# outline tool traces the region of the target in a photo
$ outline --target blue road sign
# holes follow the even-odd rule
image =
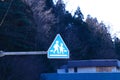
[[[61,36],[59,35],[61,34],[57,34],[57,35],[54,40],[52,44],[48,50],[47,57],[49,58],[60,59],[63,58],[61,59],[66,58],[64,59],[68,58],[69,58],[69,51]]]

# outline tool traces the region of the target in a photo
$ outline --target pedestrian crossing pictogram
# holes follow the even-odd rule
[[[52,44],[48,50],[48,53],[47,54],[48,58],[69,58],[69,51],[61,36],[59,35],[61,34],[57,34],[57,35],[54,40]]]

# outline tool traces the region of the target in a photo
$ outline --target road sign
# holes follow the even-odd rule
[[[59,35],[61,34],[57,34],[57,35],[54,40],[52,44],[48,50],[47,57],[49,58],[60,59],[63,58],[61,59],[68,58],[69,58],[69,51],[61,36]]]

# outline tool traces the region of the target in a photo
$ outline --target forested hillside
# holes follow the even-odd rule
[[[119,48],[120,50],[120,41],[117,37],[114,42],[113,42],[109,32],[108,31],[106,27],[107,27],[103,22],[99,23],[96,18],[94,18],[89,15],[85,21],[83,21],[84,17],[84,13],[83,15],[81,11],[79,6],[76,10],[76,11],[73,16],[72,16],[70,12],[65,10],[65,5],[62,0],[58,0],[58,1],[55,6],[52,0],[13,0],[13,1],[6,17],[4,21],[0,27],[0,50],[5,51],[47,51],[53,40],[58,32],[63,38],[70,51],[70,59],[68,60],[77,59],[120,59]],[[0,58],[0,80],[39,80],[40,74],[42,73],[51,72],[55,72],[57,68],[63,64],[65,64],[67,60],[50,60],[45,56],[6,56]],[[5,1],[0,0],[0,22],[1,22],[11,1],[12,0],[3,0]]]

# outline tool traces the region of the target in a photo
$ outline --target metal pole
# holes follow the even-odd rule
[[[22,52],[6,52],[0,51],[0,57],[2,57],[8,55],[10,56],[15,55],[42,55],[47,54],[47,51],[34,51]]]

